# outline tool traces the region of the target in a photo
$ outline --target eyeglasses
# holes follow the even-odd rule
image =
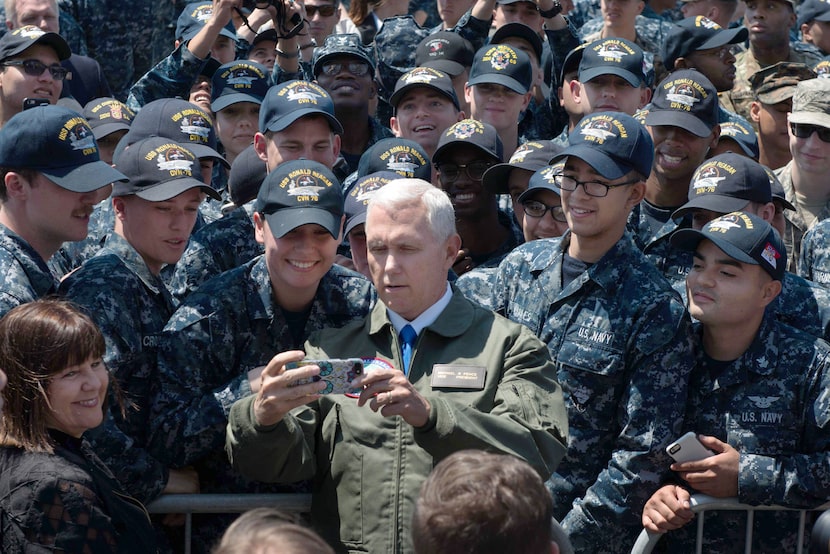
[[[321,17],[330,17],[334,15],[336,10],[336,6],[332,4],[317,6],[305,4],[305,8],[308,19],[312,19],[316,13],[319,13]]]
[[[354,77],[361,77],[365,75],[369,72],[369,65],[365,62],[359,61],[347,62],[349,63],[332,62],[324,63],[322,66],[322,72],[327,75],[332,76],[339,74],[345,67]]]
[[[719,59],[720,61],[724,61],[733,54],[729,45],[718,48],[715,48],[707,50],[695,52],[697,54],[710,57]]]
[[[549,211],[553,219],[559,222],[567,222],[564,210],[561,205],[553,206],[549,206],[541,202],[534,200],[528,200],[522,203],[525,214],[533,218],[542,218]]]
[[[18,60],[6,61],[1,64],[4,66],[17,66],[22,67],[24,73],[30,76],[39,77],[44,71],[48,69],[53,79],[59,81],[66,79],[70,72],[65,68],[57,64],[48,66],[37,59],[29,59],[25,60]]]
[[[587,195],[595,197],[605,197],[611,188],[615,188],[637,183],[641,179],[637,179],[617,184],[609,184],[599,181],[579,181],[570,176],[564,175],[556,175],[554,178],[556,184],[563,190],[571,192],[576,190],[579,185],[582,185],[584,190]]]
[[[469,178],[474,181],[481,181],[486,170],[495,163],[491,161],[474,161],[467,164],[460,164],[446,163],[438,165],[439,177],[441,181],[449,184],[457,180],[463,169]]]
[[[810,137],[814,132],[818,134],[819,139],[823,142],[830,143],[830,128],[808,124],[794,123],[790,123],[790,125],[793,135],[798,138],[805,139]]]

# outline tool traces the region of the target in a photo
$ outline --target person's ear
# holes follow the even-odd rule
[[[113,197],[112,202],[113,208],[116,218],[123,222],[126,216],[125,210],[126,204],[124,197]]]
[[[261,213],[255,211],[253,215],[253,220],[255,228],[255,237],[256,241],[260,244],[265,244],[265,232],[268,232],[265,228],[265,223]]]
[[[674,70],[682,69],[686,69],[690,68],[690,66],[686,58],[684,57],[680,57],[675,60],[674,65]]]
[[[760,119],[760,115],[761,107],[760,101],[755,100],[751,102],[750,107],[750,116],[753,121],[757,123]]]

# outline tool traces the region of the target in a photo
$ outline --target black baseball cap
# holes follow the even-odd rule
[[[729,44],[736,44],[744,42],[748,36],[748,30],[744,27],[724,29],[715,22],[703,16],[692,16],[677,22],[669,29],[662,44],[660,53],[666,68],[670,71],[674,69],[675,62],[678,58],[687,56],[691,53],[698,51],[716,48]]]
[[[475,53],[474,48],[471,43],[456,32],[448,31],[441,31],[429,35],[420,41],[416,49],[416,65],[420,67],[428,67],[440,70],[453,77],[461,74],[466,69],[471,67]]]
[[[473,63],[470,70],[468,84],[470,86],[487,83],[495,83],[506,87],[519,94],[526,94],[530,89],[533,83],[532,67],[529,56],[524,52],[505,44],[492,44],[483,47],[476,52]]]
[[[646,81],[643,50],[636,44],[623,38],[607,38],[588,43],[583,49],[579,67],[578,78],[580,82],[587,82],[601,75],[615,75],[624,79],[634,87],[641,87]]]
[[[100,140],[108,135],[121,130],[129,130],[132,121],[135,115],[133,111],[117,99],[109,97],[104,97],[91,100],[83,107],[83,116],[87,121],[92,130],[96,140]]]
[[[618,112],[600,112],[584,117],[569,135],[569,146],[552,159],[551,163],[573,156],[582,160],[592,167],[604,178],[612,180],[618,179],[635,170],[644,176],[650,175],[654,154],[653,141],[643,125],[631,116]]]
[[[343,134],[343,129],[335,114],[333,101],[327,91],[315,83],[299,80],[292,80],[270,88],[265,96],[260,109],[259,120],[260,131],[264,133],[268,131],[277,132],[282,131],[301,118],[310,115],[321,115],[327,119],[332,130],[337,134]]]
[[[311,160],[300,159],[286,162],[279,165],[274,171],[270,172],[262,184],[254,206],[255,211],[263,215],[275,238],[280,238],[297,227],[307,224],[317,224],[323,227],[335,238],[339,238],[341,223],[344,212],[344,201],[342,187],[330,169],[321,164]]]
[[[59,34],[51,32],[46,32],[35,26],[30,25],[26,25],[5,33],[0,39],[0,61],[4,61],[20,54],[30,47],[35,44],[41,44],[53,48],[55,51],[59,60],[67,60],[71,55],[71,50],[67,43]]]
[[[431,169],[430,159],[425,150],[416,142],[407,139],[391,137],[379,141],[367,149],[360,157],[357,172],[358,178],[381,171],[394,172],[401,177],[421,179],[427,181],[431,181]]]
[[[351,56],[366,62],[369,66],[372,77],[376,69],[376,63],[372,51],[363,44],[359,35],[350,33],[328,35],[325,40],[323,45],[314,49],[312,66],[315,78],[320,74],[322,66],[327,60],[344,56]]]
[[[114,160],[115,166],[128,177],[129,181],[115,184],[112,196],[123,196],[134,195],[147,201],[156,202],[166,201],[190,189],[197,188],[216,200],[221,200],[220,194],[195,176],[199,174],[199,164],[195,154],[184,145],[162,137],[150,137],[134,143],[118,154]]]
[[[671,73],[656,87],[651,108],[645,119],[646,124],[650,126],[670,125],[683,128],[699,137],[707,137],[719,123],[717,91],[711,81],[698,71],[691,69],[683,69]]]
[[[759,148],[757,136],[751,126],[743,122],[736,120],[719,123],[721,130],[719,140],[730,139],[734,141],[747,156],[756,160],[759,158]]]
[[[348,233],[358,225],[365,223],[366,219],[368,204],[375,192],[390,182],[402,178],[398,173],[387,171],[381,171],[368,174],[359,178],[346,193],[345,206],[346,221],[344,235],[348,235]]]
[[[453,148],[461,144],[470,144],[485,154],[501,162],[503,158],[503,146],[496,130],[492,125],[472,119],[465,119],[454,124],[445,131],[440,138],[432,159],[433,164],[439,163],[444,155]]]
[[[213,11],[213,3],[209,1],[205,2],[195,2],[186,5],[177,20],[177,26],[175,35],[176,39],[186,42],[196,36],[212,15]],[[232,19],[223,28],[220,32],[220,36],[225,36],[235,41],[236,35]]]
[[[804,24],[814,21],[825,22],[830,21],[830,4],[823,0],[805,0],[797,9],[798,16],[797,19],[797,25],[799,28]]]
[[[541,65],[543,56],[543,44],[539,34],[526,24],[518,22],[511,22],[503,25],[497,29],[490,39],[490,44],[498,44],[503,43],[506,38],[513,37],[524,39],[530,44],[535,53],[540,65]]]
[[[550,190],[561,197],[561,189],[556,183],[555,179],[557,175],[561,174],[561,169],[558,165],[547,166],[536,171],[530,178],[527,189],[518,196],[518,201],[522,202],[529,199],[540,190]]]
[[[565,81],[565,75],[574,71],[578,72],[584,52],[587,43],[582,43],[568,52],[563,62],[559,77],[559,83],[561,87]]]
[[[782,239],[771,225],[758,216],[743,212],[732,212],[708,222],[701,230],[689,229],[679,229],[671,235],[670,242],[674,247],[684,250],[694,252],[702,240],[708,239],[730,257],[742,263],[761,266],[774,280],[781,281],[785,277],[786,249]]]
[[[260,158],[251,144],[237,156],[231,166],[228,178],[228,189],[232,202],[238,207],[254,200],[267,174],[267,167],[265,162]]]
[[[245,60],[238,60],[223,65],[218,68],[212,77],[211,108],[215,113],[233,104],[243,102],[251,102],[257,104],[261,104],[270,87],[269,78],[270,72],[266,67],[256,62]]]
[[[456,109],[460,110],[459,101],[451,80],[447,74],[437,69],[426,67],[418,67],[404,74],[397,80],[394,91],[389,100],[390,105],[396,109],[398,104],[405,94],[413,89],[426,87],[436,91],[447,97],[452,102]]]
[[[94,135],[87,121],[75,111],[60,106],[46,105],[25,110],[13,116],[0,130],[0,167],[37,170],[63,189],[81,193],[94,191],[117,181],[124,181],[128,178],[120,171],[101,161]]]
[[[742,210],[749,201],[764,204],[772,201],[769,177],[761,165],[748,157],[730,152],[715,156],[700,165],[695,172],[690,183],[687,203],[673,213],[672,218],[677,219],[697,209],[703,209],[719,213],[727,213]]]
[[[524,142],[516,149],[507,163],[496,164],[485,171],[482,181],[483,186],[497,194],[508,194],[508,180],[512,169],[521,169],[534,172],[548,165],[553,158],[564,149],[552,141],[546,140]]]

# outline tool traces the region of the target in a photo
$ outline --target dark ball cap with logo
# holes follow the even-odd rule
[[[13,116],[0,130],[0,166],[18,169],[30,169],[38,171],[62,188],[75,192],[84,193],[99,189],[114,182],[127,180],[125,175],[101,160],[93,133],[87,121],[76,112],[60,106],[47,105],[25,110]]]
[[[390,182],[402,178],[398,173],[387,171],[378,171],[359,178],[346,193],[345,204],[345,213],[347,218],[344,233],[346,235],[358,225],[365,223],[367,214],[367,210],[369,201],[378,190]]]
[[[797,9],[798,16],[796,25],[800,28],[804,24],[810,23],[811,21],[826,22],[830,21],[830,4],[824,0],[805,0]]]
[[[461,74],[472,65],[475,51],[471,43],[456,32],[448,31],[441,31],[429,35],[420,42],[416,49],[416,65],[420,67],[428,67],[442,71],[453,77]]]
[[[240,60],[221,65],[212,76],[211,108],[215,113],[235,103],[246,102],[261,104],[270,87],[269,78],[270,72],[266,67],[256,62],[244,60]]]
[[[175,35],[177,39],[185,42],[195,37],[198,33],[211,17],[213,12],[213,2],[194,2],[186,5],[177,19],[177,23]],[[220,30],[220,35],[236,41],[236,35],[232,19]]]
[[[672,72],[656,87],[651,108],[645,118],[646,124],[650,126],[674,126],[683,128],[699,137],[708,137],[719,123],[717,91],[711,81],[698,71],[691,69],[685,69]]]
[[[466,119],[451,125],[441,136],[432,159],[433,163],[437,164],[455,148],[464,144],[471,145],[487,156],[494,158],[499,162],[503,162],[503,146],[498,133],[492,125],[472,119]]]
[[[533,80],[532,68],[529,56],[524,52],[505,44],[491,44],[483,47],[476,52],[469,74],[468,85],[472,86],[480,84],[490,83],[502,85],[519,94],[525,94],[530,90]]]
[[[112,196],[123,196],[134,195],[147,201],[159,202],[168,200],[196,187],[215,200],[221,200],[221,195],[211,187],[199,179],[199,162],[194,153],[189,150],[186,145],[161,137],[149,137],[131,145],[115,156],[114,163],[128,178],[128,182],[115,184]]]
[[[757,160],[760,154],[757,136],[751,126],[740,121],[735,120],[720,123],[721,131],[718,141],[730,140],[734,141],[745,155],[753,159]]]
[[[407,139],[391,137],[379,141],[366,150],[360,158],[357,171],[358,178],[381,171],[389,171],[397,173],[401,177],[422,179],[427,181],[431,181],[431,165],[429,156],[419,144]]]
[[[400,76],[396,83],[394,91],[388,102],[397,110],[397,106],[406,94],[413,89],[422,88],[428,88],[441,94],[451,101],[457,110],[460,110],[459,101],[451,80],[447,74],[439,70],[426,67],[418,67]]]
[[[336,58],[346,56],[354,57],[366,62],[369,66],[371,75],[373,76],[376,68],[376,63],[372,50],[364,45],[359,35],[350,33],[329,35],[325,40],[323,45],[314,49],[312,66],[314,77],[318,76],[322,70],[322,65],[327,61]]]
[[[702,240],[707,239],[714,243],[717,247],[730,257],[742,263],[758,265],[775,280],[780,281],[785,277],[786,253],[785,245],[775,229],[759,216],[743,212],[732,212],[708,222],[701,230],[689,229],[680,229],[671,234],[670,243],[678,249],[695,252]]]
[[[685,57],[694,52],[718,48],[725,45],[743,43],[748,37],[748,30],[744,27],[724,29],[715,22],[703,16],[692,16],[675,23],[666,34],[660,53],[666,68],[670,71],[674,69],[676,60],[681,57]]]
[[[764,204],[772,202],[770,182],[768,175],[763,166],[747,157],[736,153],[725,153],[711,158],[699,166],[691,179],[688,196],[688,202],[674,212],[672,218],[678,218],[698,209],[703,209],[719,213],[728,213],[743,209],[749,201]]]
[[[102,97],[90,101],[84,106],[83,115],[89,124],[97,141],[112,133],[123,130],[129,130],[132,121],[135,115],[133,111],[117,99],[109,97]]]
[[[164,98],[147,103],[135,116],[129,131],[118,147],[118,152],[125,146],[153,136],[165,138],[175,142],[186,144],[188,149],[195,154],[197,158],[213,158],[229,169],[230,165],[218,151],[217,139],[212,116],[196,105],[180,98]]]
[[[48,46],[54,49],[59,60],[67,60],[71,55],[71,50],[67,43],[59,34],[50,32],[45,32],[39,28],[31,25],[26,25],[11,31],[7,31],[0,39],[0,61],[4,61],[20,54],[27,49],[36,44]]]
[[[274,132],[279,132],[284,130],[302,117],[313,115],[319,115],[325,117],[334,133],[343,135],[343,129],[335,114],[333,101],[327,91],[315,83],[299,80],[293,80],[271,87],[268,91],[261,106],[259,116],[259,130],[264,133],[269,131]]]
[[[591,42],[584,47],[579,65],[578,76],[579,81],[586,82],[603,75],[614,75],[622,78],[635,87],[641,87],[646,80],[643,50],[636,44],[623,38],[608,38]]]
[[[309,160],[302,159],[289,161],[281,164],[267,176],[260,189],[254,208],[267,222],[274,237],[279,239],[297,227],[307,224],[318,224],[328,231],[335,239],[339,237],[341,222],[344,212],[344,199],[341,185],[332,172],[322,164]]]
[[[562,169],[558,164],[542,168],[535,172],[530,178],[528,183],[528,187],[524,192],[519,195],[518,200],[520,202],[531,199],[539,190],[550,190],[561,197],[561,189],[556,183],[556,176],[560,174]]]
[[[543,44],[539,34],[526,24],[518,22],[511,22],[503,25],[498,28],[492,36],[490,42],[492,44],[497,44],[504,43],[505,40],[512,37],[523,39],[528,42],[535,54],[537,60],[541,64],[543,56]]]
[[[573,156],[584,161],[606,179],[615,180],[623,177],[632,171],[636,171],[644,176],[648,176],[651,171],[654,153],[653,141],[644,127],[634,117],[618,112],[600,112],[583,118],[569,135],[569,146],[551,160],[551,163]]]
[[[522,144],[514,151],[508,162],[495,165],[487,169],[483,176],[482,183],[484,187],[498,194],[508,194],[508,181],[511,171],[518,169],[534,172],[548,165],[553,158],[564,149],[552,141],[544,140],[537,141],[529,141]]]

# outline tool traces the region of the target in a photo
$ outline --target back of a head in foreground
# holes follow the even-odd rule
[[[256,508],[245,513],[230,525],[224,534],[220,542],[214,550],[212,554],[334,554],[334,550],[313,531],[296,523],[294,518],[273,508]]]
[[[559,552],[552,540],[551,527],[553,506],[551,497],[538,474],[529,464],[513,456],[494,454],[473,450],[464,450],[451,455],[438,464],[424,483],[417,501],[412,526],[413,542],[416,554],[447,554],[461,552],[476,554],[530,554]]]

